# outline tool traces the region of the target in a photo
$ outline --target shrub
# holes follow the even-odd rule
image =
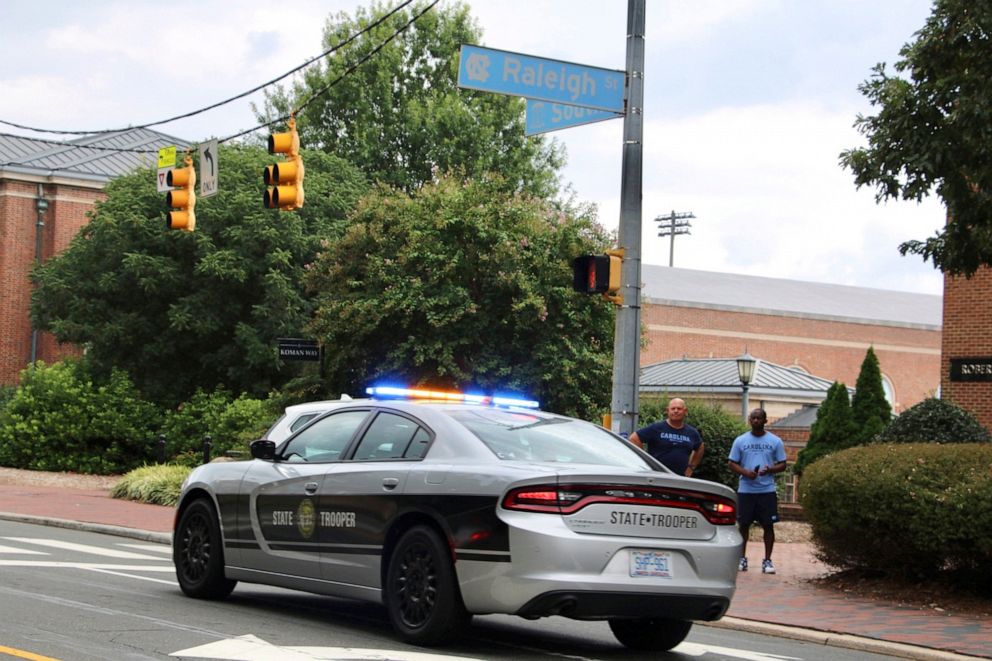
[[[117,474],[140,465],[151,457],[153,447],[151,440],[160,420],[160,414],[154,405],[142,399],[125,373],[115,370],[103,381],[93,378],[85,361],[70,360],[46,367],[42,362],[21,372],[19,385],[0,412],[0,465],[36,470],[67,471],[95,474]]]
[[[854,423],[851,416],[850,400],[847,387],[843,383],[835,381],[828,390],[826,397],[817,410],[816,419],[811,428],[809,438],[805,446],[799,453],[792,471],[800,476],[811,463],[831,453],[857,444]]]
[[[961,443],[992,442],[992,436],[970,413],[948,401],[929,397],[905,411],[893,420],[877,438],[881,442],[911,443],[916,442]]]
[[[727,412],[714,402],[699,400],[687,400],[688,413],[685,421],[699,430],[706,447],[700,467],[694,473],[694,477],[721,483],[736,490],[738,480],[736,474],[727,467],[727,461],[733,440],[750,428],[736,416]],[[645,398],[641,400],[640,428],[664,418],[669,398]]]
[[[799,485],[800,500],[822,559],[837,567],[876,570],[918,580],[944,571],[964,581],[992,581],[992,444],[876,444],[854,447],[828,456],[808,467]]]
[[[170,506],[177,504],[182,484],[191,471],[190,467],[174,464],[147,465],[128,472],[115,484],[110,494],[114,498],[125,499],[148,503]]]
[[[199,389],[192,398],[167,414],[162,432],[166,437],[166,454],[177,462],[191,467],[202,462],[204,438],[211,436],[211,456],[220,456],[228,452],[247,453],[250,441],[260,437],[276,415],[266,401],[243,395],[236,399],[226,390],[220,388],[209,394]]]

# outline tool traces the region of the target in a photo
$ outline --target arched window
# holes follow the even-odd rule
[[[895,406],[894,387],[890,379],[883,374],[882,377],[882,385],[885,397],[892,408],[893,412],[895,411]]]

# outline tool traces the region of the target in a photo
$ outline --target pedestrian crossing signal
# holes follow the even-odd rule
[[[578,292],[589,294],[601,294],[606,298],[618,304],[622,303],[622,296],[618,294],[621,287],[622,250],[616,250],[600,255],[583,255],[573,259],[573,289]]]

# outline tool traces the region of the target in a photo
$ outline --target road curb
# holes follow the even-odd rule
[[[139,540],[170,545],[172,537],[171,533],[156,532],[98,523],[86,522],[30,515],[0,512],[0,520],[6,520],[65,528],[70,529],[103,533]]]
[[[725,617],[715,622],[698,623],[705,626],[728,629],[792,639],[819,644],[830,647],[837,647],[921,661],[970,661],[987,658],[914,645],[834,632],[775,624],[733,617]]]

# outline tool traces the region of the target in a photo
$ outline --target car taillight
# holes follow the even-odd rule
[[[732,525],[736,523],[736,507],[732,499],[703,492],[655,487],[604,484],[590,485],[565,484],[561,485],[539,485],[516,488],[507,493],[502,503],[503,508],[510,510],[562,514],[572,514],[589,505],[602,503],[640,505],[685,509],[698,511],[713,525]]]

